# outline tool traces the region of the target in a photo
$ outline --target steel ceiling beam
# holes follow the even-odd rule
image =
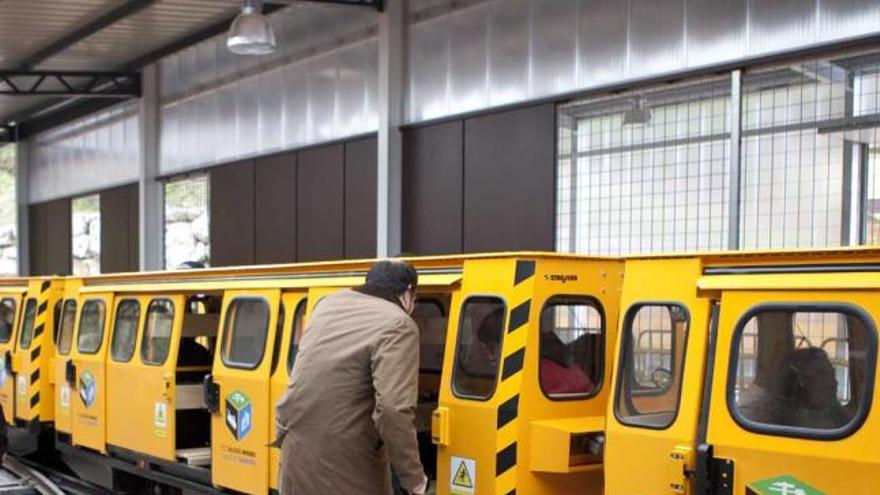
[[[10,71],[0,70],[0,95],[17,96],[81,96],[93,98],[127,98],[140,96],[140,74],[136,72],[67,71]]]
[[[93,20],[56,40],[44,47],[23,58],[18,64],[21,69],[31,69],[47,59],[61,52],[80,41],[103,29],[132,15],[155,3],[158,0],[127,0],[120,6]]]

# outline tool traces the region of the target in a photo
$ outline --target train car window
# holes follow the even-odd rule
[[[270,309],[268,303],[264,299],[240,297],[231,302],[228,310],[225,324],[221,356],[224,364],[231,368],[252,369],[258,367],[263,358],[267,338]]]
[[[64,302],[61,317],[61,321],[59,325],[58,348],[59,355],[68,355],[70,351],[73,339],[73,332],[77,309],[77,303],[75,299],[69,299]]]
[[[175,310],[173,302],[168,299],[154,299],[149,304],[146,317],[145,327],[141,344],[141,359],[143,363],[153,365],[160,365],[164,363],[168,356]]]
[[[668,428],[674,421],[679,407],[682,374],[684,367],[684,353],[676,353],[676,349],[685,349],[689,324],[689,318],[685,307],[676,304],[654,303],[641,303],[631,307],[626,315],[615,405],[615,416],[624,424],[656,429]]]
[[[288,352],[287,365],[288,375],[292,371],[302,335],[304,323],[305,314],[307,306],[307,299],[303,298],[298,304],[295,310],[294,317],[292,323],[292,335]]]
[[[102,300],[93,299],[85,302],[81,311],[79,328],[77,340],[77,349],[80,353],[87,354],[94,354],[100,349],[102,342],[104,330],[106,309],[105,304]]]
[[[417,303],[411,315],[420,330],[420,373],[435,374],[439,375],[442,371],[445,347],[447,326],[448,320],[442,304],[438,300],[422,298]]]
[[[136,339],[140,317],[140,305],[139,301],[131,299],[127,299],[120,302],[117,308],[111,340],[111,358],[117,362],[129,362],[133,355],[136,343]]]
[[[594,395],[599,389],[602,379],[604,357],[604,321],[597,301],[581,297],[554,297],[548,301],[541,312],[539,350],[540,348],[539,380],[542,391],[549,399],[577,399]]]
[[[12,335],[15,319],[16,301],[11,298],[5,298],[0,301],[0,343],[6,343],[10,341]]]
[[[63,301],[59,298],[54,305],[53,314],[54,327],[53,330],[53,343],[57,344],[61,321],[61,313],[62,305]]]
[[[279,307],[279,313],[276,324],[276,329],[275,342],[274,340],[271,368],[270,374],[273,374],[277,368],[280,354],[283,331],[286,317],[284,305],[282,303]]]
[[[731,374],[728,380],[728,406],[739,424],[749,430],[774,434],[812,438],[842,438],[858,428],[868,412],[876,362],[876,331],[870,318],[861,309],[846,305],[774,305],[759,306],[745,314],[736,330],[733,341]]]
[[[36,316],[37,302],[35,298],[29,298],[25,304],[25,309],[21,329],[21,333],[19,339],[19,344],[20,348],[25,350],[29,349],[33,339],[35,318]]]
[[[461,311],[461,318],[457,340],[456,353],[452,381],[453,394],[460,397],[485,401],[493,395],[496,384],[502,345],[505,316],[505,306],[503,301],[498,297],[476,296],[466,300]]]

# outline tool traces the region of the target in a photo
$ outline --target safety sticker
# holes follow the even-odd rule
[[[60,391],[60,399],[61,407],[65,409],[69,409],[70,405],[70,387],[66,383],[61,386]]]
[[[167,420],[167,403],[163,402],[156,402],[154,405],[154,432],[157,437],[164,438],[166,437]]]
[[[23,397],[27,395],[28,387],[27,381],[27,377],[23,375],[19,375],[16,380],[17,390],[18,395]]]
[[[452,456],[450,463],[450,491],[451,495],[470,495],[475,493],[476,483],[476,464],[474,459]]]
[[[748,484],[746,491],[746,495],[825,495],[827,494],[789,475],[783,475],[754,482]]]

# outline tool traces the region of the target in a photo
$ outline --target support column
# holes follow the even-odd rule
[[[406,0],[386,0],[384,13],[380,14],[378,42],[379,57],[378,92],[379,122],[378,136],[377,211],[377,257],[396,256],[401,250],[402,219],[401,214],[402,192],[402,141],[400,129],[403,119],[403,89],[406,18]]]
[[[16,142],[15,182],[16,212],[17,254],[18,274],[23,276],[30,275],[30,241],[29,236],[30,232],[29,219],[29,169],[31,156],[30,149],[30,140]]]
[[[139,188],[139,270],[158,270],[164,268],[164,231],[163,216],[164,190],[162,185],[157,179],[159,175],[160,135],[160,118],[159,69],[157,63],[144,67],[142,74],[142,94],[139,104],[140,141]]]
[[[737,250],[741,248],[740,225],[741,197],[741,158],[742,98],[742,70],[736,70],[731,73],[731,96],[730,129],[729,183],[729,194],[728,215],[729,219],[728,230],[728,249]]]

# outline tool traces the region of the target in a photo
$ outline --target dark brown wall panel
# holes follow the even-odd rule
[[[406,130],[403,136],[402,207],[402,244],[404,252],[423,255],[432,254],[457,253],[462,251],[462,121],[447,123]]]
[[[345,218],[344,254],[346,258],[357,258],[374,257],[376,253],[377,161],[377,138],[370,138],[346,143],[345,148]]]
[[[130,271],[138,271],[140,268],[140,258],[139,253],[140,247],[139,224],[140,220],[139,215],[140,202],[139,200],[140,190],[138,184],[131,185],[131,191],[129,195],[129,201],[128,212],[129,216],[128,225],[128,239],[129,251],[128,266]],[[151,233],[148,235],[158,235],[162,233]]]
[[[255,203],[255,263],[269,263],[292,262],[296,260],[296,153],[286,153],[257,160],[255,164],[255,188],[256,192]]]
[[[48,274],[66,275],[71,273],[71,200],[66,198],[48,202],[46,207],[48,233],[47,237],[46,270]]]
[[[48,205],[44,203],[35,204],[29,205],[28,210],[29,236],[29,273],[32,275],[41,275],[48,274]]]
[[[136,184],[102,191],[100,195],[101,231],[101,273],[110,273],[137,270],[137,205],[138,186]],[[132,205],[136,209],[132,215]]]
[[[302,261],[340,259],[344,254],[344,146],[340,144],[310,149],[300,152],[297,157],[297,258]]]
[[[464,252],[530,249],[549,250],[554,249],[555,163],[554,157],[555,105],[547,104],[467,119],[465,123],[464,228]]]
[[[252,161],[244,161],[213,168],[210,173],[210,226],[211,248],[210,263],[214,266],[253,264],[255,259],[254,246],[254,165]]]

